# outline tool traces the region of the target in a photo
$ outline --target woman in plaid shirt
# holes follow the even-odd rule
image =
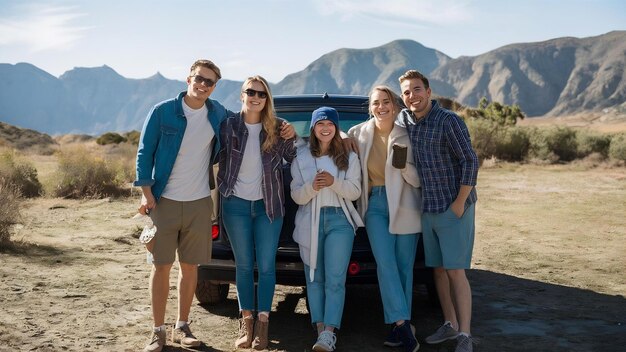
[[[236,263],[236,282],[239,305],[242,316],[240,327],[240,335],[235,344],[237,348],[253,348],[261,351],[267,348],[269,316],[274,293],[275,281],[275,258],[284,215],[284,200],[282,163],[284,158],[290,161],[295,157],[294,132],[293,126],[275,116],[272,97],[267,81],[262,76],[252,76],[244,82],[241,93],[242,111],[229,117],[221,124],[220,135],[222,146],[219,162],[218,185],[222,200],[222,215],[225,228],[230,240]],[[255,257],[258,270],[258,316],[255,324],[252,312],[255,307],[254,286],[254,275]]]

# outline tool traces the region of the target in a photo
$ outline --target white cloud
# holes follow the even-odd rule
[[[391,0],[387,1],[373,0],[323,0],[314,2],[322,15],[340,15],[344,20],[348,20],[354,16],[359,15],[365,16],[372,19],[387,23],[396,23],[400,26],[412,25],[421,26],[425,24],[452,25],[457,25],[471,20],[473,16],[468,1],[462,0]]]
[[[28,6],[20,9],[19,14],[10,17],[0,18],[0,46],[13,45],[22,45],[27,47],[34,52],[52,49],[59,49],[71,47],[73,43],[85,36],[85,31],[93,27],[83,27],[73,24],[75,20],[86,15],[77,11],[76,7]]]

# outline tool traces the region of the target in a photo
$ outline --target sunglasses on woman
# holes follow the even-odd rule
[[[203,84],[207,87],[212,87],[216,82],[209,78],[206,78],[199,75],[195,75],[193,76],[192,76],[195,83],[202,84]]]
[[[265,99],[268,97],[268,93],[263,91],[259,91],[252,89],[247,89],[243,91],[248,97],[253,97],[256,95],[261,99]]]

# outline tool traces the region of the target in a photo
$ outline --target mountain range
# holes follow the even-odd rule
[[[428,76],[434,94],[452,98],[467,106],[476,106],[481,97],[507,104],[518,104],[528,116],[556,116],[613,109],[626,111],[626,31],[613,31],[600,36],[583,38],[564,37],[541,42],[511,44],[480,55],[452,58],[441,52],[424,46],[414,40],[397,40],[372,49],[341,49],[325,54],[301,71],[288,75],[281,81],[272,85],[273,94],[329,93],[366,94],[373,85],[386,84],[398,90],[397,78],[408,69],[416,69]],[[88,68],[75,68],[66,72],[58,78],[28,63],[0,64],[0,121],[52,134],[71,133],[99,134],[108,131],[120,131],[139,130],[149,110],[155,103],[172,97],[187,88],[185,82],[165,78],[159,73],[144,79],[127,79],[107,66]],[[219,101],[232,111],[240,110],[239,93],[242,82],[222,79],[211,97]]]

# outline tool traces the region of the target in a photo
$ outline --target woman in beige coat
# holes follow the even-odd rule
[[[395,124],[396,117],[400,110],[398,97],[387,86],[377,86],[372,89],[369,96],[369,110],[373,118],[350,129],[348,134],[358,146],[362,172],[362,194],[357,203],[357,208],[364,221],[373,253],[377,263],[377,273],[384,311],[385,323],[394,325],[384,344],[388,346],[403,346],[407,352],[416,352],[419,346],[410,325],[413,271],[418,235],[421,231],[420,192],[420,181],[413,160],[408,135],[405,128]],[[394,145],[399,149],[404,149],[404,163],[392,165]]]

